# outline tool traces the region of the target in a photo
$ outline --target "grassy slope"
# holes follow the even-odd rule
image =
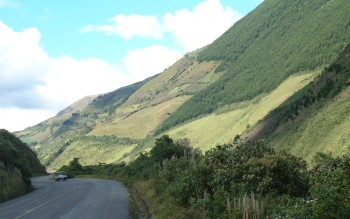
[[[189,96],[180,96],[154,106],[151,106],[138,111],[124,118],[116,118],[113,122],[105,124],[98,125],[89,135],[94,135],[98,136],[105,135],[115,135],[119,137],[128,137],[136,139],[140,139],[144,138],[148,135],[152,134],[153,132],[159,124],[172,113],[187,100],[191,97]]]
[[[152,80],[145,84],[128,98],[127,102],[115,109],[112,119],[96,126],[89,134],[98,136],[105,135],[114,135],[120,137],[128,137],[138,139],[144,138],[149,135],[152,135],[156,128],[167,118],[173,113],[185,102],[190,98],[192,94],[208,86],[219,78],[222,74],[215,74],[214,71],[219,62],[205,62],[199,63],[194,60],[196,56],[196,51],[185,56]]]
[[[175,63],[155,78],[144,85],[129,97],[125,104],[128,105],[141,104],[141,106],[148,106],[161,103],[178,95],[183,95],[189,92],[196,92],[205,87],[206,86],[199,87],[196,89],[186,89],[186,87],[190,87],[194,85],[207,85],[211,83],[217,79],[217,77],[210,77],[217,66],[220,62],[207,62],[199,63],[195,61],[197,55],[197,51],[190,53]]]
[[[296,155],[304,157],[309,160],[318,152],[331,152],[335,155],[348,153],[350,142],[350,117],[349,113],[350,105],[350,44],[341,54],[339,58],[316,79],[308,88],[309,92],[301,92],[302,94],[295,94],[296,97],[291,98],[283,107],[279,117],[280,122],[277,126],[266,138],[275,148],[286,150],[291,152]],[[315,96],[315,101],[308,106],[301,104],[307,99],[312,99],[303,97],[304,95]],[[295,111],[291,114],[289,109],[294,109],[298,106],[300,107],[296,116]],[[331,80],[333,85],[329,86]]]
[[[59,169],[63,165],[68,164],[69,161],[73,160],[74,157],[79,157],[81,165],[92,165],[100,163],[113,163],[126,157],[123,157],[137,146],[137,144],[122,144],[117,142],[113,142],[106,144],[101,144],[101,141],[97,140],[93,140],[89,139],[90,140],[76,140],[70,145],[50,164],[49,168],[53,170]]]
[[[251,126],[256,124],[260,120],[264,118],[270,111],[274,109],[282,103],[296,91],[302,88],[311,81],[319,74],[319,70],[314,72],[311,72],[297,76],[292,76],[282,83],[276,90],[265,96],[257,98],[251,101],[246,102],[229,106],[228,109],[223,108],[224,112],[222,113],[216,113],[209,115],[176,128],[166,133],[175,139],[182,138],[186,138],[190,139],[191,143],[194,147],[198,147],[204,150],[208,149],[218,144],[228,143],[228,142],[232,141],[236,134],[242,134],[246,129],[248,124]]]
[[[318,152],[331,152],[335,155],[340,155],[348,152],[350,144],[350,116],[349,112],[350,106],[350,93],[348,89],[340,96],[333,101],[327,101],[324,107],[319,109],[317,105],[310,107],[307,111],[303,112],[304,115],[299,117],[292,122],[289,122],[283,126],[278,128],[271,136],[268,141],[276,148],[289,151],[296,155],[304,157],[309,160]]]

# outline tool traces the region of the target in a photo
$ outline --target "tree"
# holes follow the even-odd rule
[[[286,194],[295,197],[305,197],[308,192],[308,178],[307,165],[305,161],[290,154],[283,152],[282,153],[272,154],[268,154],[263,157],[257,159],[252,157],[247,163],[247,171],[245,175],[246,183],[248,185],[248,189],[256,193],[260,194],[265,195],[271,191],[277,195],[282,195]]]
[[[83,168],[81,164],[79,162],[79,158],[75,157],[74,157],[72,161],[70,161],[69,165],[71,170],[74,171],[79,172],[83,170]]]
[[[347,218],[350,214],[350,198],[349,194],[350,188],[350,157],[348,154],[347,156],[334,158],[330,155],[319,153],[315,158],[315,165],[311,171],[311,185],[310,192],[313,199],[312,207],[313,215],[317,218]]]
[[[59,169],[62,171],[66,171],[69,176],[72,177],[73,177],[80,174],[84,174],[84,171],[82,166],[79,162],[79,158],[75,157],[74,157],[72,161],[70,161],[68,166],[66,165],[63,166]]]
[[[184,151],[184,147],[176,144],[174,142],[168,135],[163,135],[163,136],[155,140],[155,146],[151,149],[150,154],[153,159],[158,162],[162,165],[163,160],[167,159],[171,159],[174,156],[178,158],[182,156],[183,156]]]

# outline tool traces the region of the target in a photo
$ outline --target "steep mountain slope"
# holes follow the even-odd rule
[[[213,60],[222,61],[217,71],[226,70],[224,76],[211,86],[199,93],[185,104],[160,126],[158,133],[201,115],[210,113],[224,105],[252,99],[261,94],[270,92],[291,75],[325,66],[335,59],[338,53],[350,40],[350,18],[347,14],[350,10],[350,2],[342,0],[316,0],[312,1],[302,0],[292,1],[266,0],[255,10],[236,24],[223,35],[201,52],[198,56],[198,61],[209,61]]]
[[[39,161],[35,153],[25,144],[18,138],[9,132],[1,128],[0,133],[0,161],[5,164],[9,164],[13,165],[18,168],[24,176],[29,177],[46,173],[46,171]]]
[[[248,136],[251,140],[259,137],[264,138],[273,146],[277,149],[286,150],[294,154],[310,159],[318,152],[330,152],[335,155],[340,155],[348,152],[350,143],[349,138],[350,116],[349,112],[350,106],[350,43],[340,55],[338,59],[325,69],[317,79],[301,90],[294,95],[277,109],[269,114],[266,120],[263,121],[260,126],[266,126],[262,129],[258,126],[260,133],[254,130]]]
[[[63,113],[58,116],[17,134],[27,142],[31,142],[38,152],[40,159],[52,168],[57,168],[78,156],[82,164],[95,164],[99,162],[111,162],[126,161],[139,153],[152,147],[154,138],[165,133],[177,138],[188,138],[193,146],[205,149],[230,141],[236,136],[249,131],[271,111],[280,106],[296,92],[302,90],[321,73],[322,69],[336,59],[338,54],[350,40],[350,2],[342,0],[317,0],[313,1],[301,0],[292,1],[272,0],[265,0],[259,7],[237,23],[211,45],[188,54],[158,75],[150,79],[95,98],[81,110],[69,113]]]
[[[215,69],[219,63],[214,61],[198,63],[196,59],[198,51],[187,54],[187,55],[170,67],[157,77],[147,83],[130,96],[124,104],[116,109],[113,116],[113,121],[98,125],[90,134],[93,135],[103,135],[107,133],[122,137],[130,137],[139,139],[144,138],[148,135],[152,135],[158,126],[194,94],[199,91],[205,88],[220,77],[220,74],[214,74]]]
[[[56,117],[62,116],[66,114],[69,115],[83,110],[93,101],[94,101],[97,96],[98,95],[94,95],[90,96],[87,96],[77,101],[68,107],[58,113]]]
[[[157,127],[195,93],[206,87],[219,78],[222,74],[213,74],[219,62],[207,62],[199,63],[195,61],[198,51],[196,51],[186,55],[172,66],[167,69],[161,74],[151,79],[132,94],[123,102],[112,107],[106,107],[105,103],[94,104],[98,101],[93,101],[88,107],[81,112],[73,114],[70,120],[73,120],[72,126],[77,123],[74,120],[82,122],[81,116],[87,114],[91,115],[90,111],[95,111],[101,108],[106,109],[95,114],[96,121],[92,129],[87,133],[68,137],[62,133],[58,136],[41,143],[39,151],[44,153],[39,153],[42,159],[48,165],[52,168],[58,168],[75,157],[79,157],[82,164],[98,163],[97,157],[101,158],[103,162],[114,162],[127,159],[143,150],[145,146],[152,142],[154,138],[153,133]],[[47,148],[55,142],[54,150]],[[103,121],[99,118],[105,118]]]
[[[215,145],[227,143],[232,141],[236,135],[239,135],[250,129],[250,127],[266,116],[271,111],[285,101],[297,91],[302,88],[314,79],[320,72],[316,71],[308,74],[293,76],[284,81],[279,87],[272,92],[268,94],[261,95],[253,100],[229,105],[218,110],[208,116],[203,117],[180,126],[169,131],[166,133],[176,139],[187,138],[191,140],[192,146],[205,150],[209,149]]]

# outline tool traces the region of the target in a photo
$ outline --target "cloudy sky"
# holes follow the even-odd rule
[[[255,8],[263,0],[178,0],[174,1],[154,0],[143,1],[139,0],[105,0],[101,1],[85,0],[34,0],[0,0],[0,128],[4,128],[10,131],[17,131],[36,124],[56,115],[61,110],[79,99],[89,95],[99,94],[115,90],[120,87],[139,81],[158,73],[172,64],[186,53],[209,44],[223,33],[238,20]]]

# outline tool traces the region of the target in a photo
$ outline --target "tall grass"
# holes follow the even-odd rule
[[[242,198],[236,199],[234,199],[233,207],[232,205],[231,201],[227,198],[227,207],[229,215],[229,218],[234,218],[241,219],[239,218],[246,219],[251,219],[249,218],[255,219],[259,219],[264,217],[264,207],[263,202],[258,201],[253,193],[249,196],[246,193]],[[233,208],[233,212],[231,211],[232,207]]]
[[[28,187],[24,181],[21,173],[20,170],[13,166],[9,165],[4,165],[1,161],[0,164],[0,203],[21,195],[26,193],[28,191]]]

